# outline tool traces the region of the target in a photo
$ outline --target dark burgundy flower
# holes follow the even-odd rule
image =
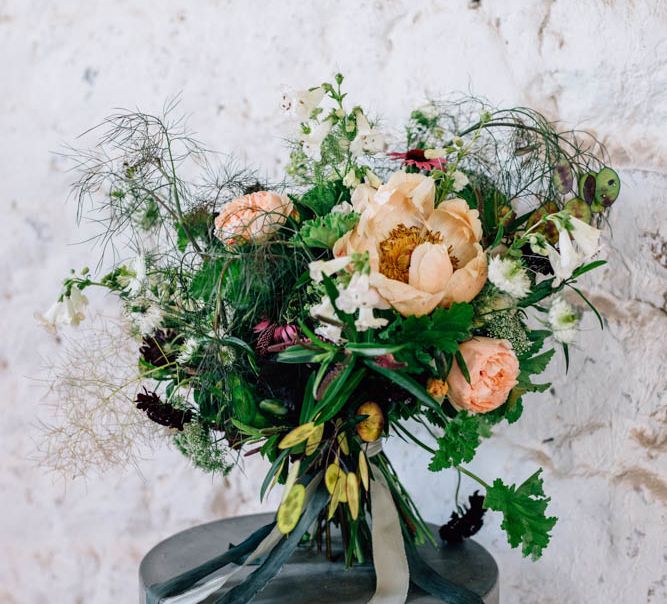
[[[439,534],[442,539],[448,543],[462,543],[464,539],[471,537],[479,531],[483,525],[483,517],[486,511],[483,506],[484,498],[477,490],[469,498],[469,506],[461,516],[457,512],[453,512],[448,523],[440,527]]]
[[[150,420],[161,425],[176,429],[182,431],[185,424],[192,422],[192,412],[189,410],[178,409],[167,403],[163,402],[155,392],[149,392],[144,386],[144,392],[137,393],[136,403],[136,407],[140,410],[144,411]]]
[[[416,148],[407,151],[403,153],[399,152],[391,152],[387,155],[394,160],[402,160],[403,165],[413,166],[421,170],[444,170],[446,164],[446,160],[442,158],[426,159],[424,150]]]

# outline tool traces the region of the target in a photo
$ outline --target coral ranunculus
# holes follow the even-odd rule
[[[472,413],[488,413],[503,404],[516,384],[520,369],[518,360],[508,340],[476,337],[461,344],[460,351],[469,372],[470,383],[467,382],[456,360],[446,380],[449,386],[448,398],[456,408],[466,410]]]
[[[455,302],[469,302],[480,292],[487,278],[487,258],[480,244],[482,232],[477,210],[472,210],[464,200],[458,199],[447,200],[435,208],[435,184],[432,178],[423,175],[397,172],[377,190],[362,184],[351,198],[356,211],[362,214],[356,227],[336,242],[333,253],[337,256],[350,255],[356,252],[368,252],[371,266],[371,284],[389,304],[404,316],[421,316],[429,313],[438,306],[449,306]]]
[[[287,196],[268,191],[258,191],[235,199],[224,205],[215,220],[215,236],[225,243],[232,245],[241,242],[264,242],[283,225],[293,210],[293,204]]]

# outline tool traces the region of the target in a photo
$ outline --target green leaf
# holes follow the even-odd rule
[[[345,348],[353,353],[363,356],[372,357],[396,353],[406,346],[404,344],[394,345],[383,345],[375,343],[348,343]]]
[[[279,353],[277,357],[278,362],[293,364],[308,363],[314,363],[319,362],[328,356],[328,352],[317,351],[298,345],[294,345]]]
[[[434,347],[439,350],[452,353],[458,351],[458,342],[463,341],[469,338],[472,320],[474,311],[472,305],[465,303],[455,303],[448,309],[438,308],[429,316],[398,318],[381,334],[381,338],[401,342],[407,344],[419,344]]]
[[[359,214],[353,212],[348,214],[338,213],[334,213],[308,220],[303,223],[299,232],[299,235],[305,244],[310,247],[330,249],[340,237],[355,227],[359,219]]]
[[[340,179],[335,181],[325,182],[317,185],[312,189],[305,193],[298,203],[312,210],[316,215],[321,216],[329,213],[333,207],[342,201],[349,199],[349,192]]]
[[[542,373],[547,367],[555,352],[555,349],[551,349],[527,359],[520,361],[521,372],[527,375],[534,375]]]
[[[206,260],[191,280],[189,289],[191,296],[197,299],[208,301],[216,294],[220,284],[220,280],[229,261],[222,259]]]
[[[573,271],[572,276],[569,280],[575,279],[580,276],[590,271],[607,264],[607,260],[597,260],[581,266]]]
[[[451,467],[457,466],[464,462],[468,462],[472,460],[481,441],[480,436],[480,420],[478,416],[469,415],[464,411],[459,413],[444,426],[444,435],[437,439],[438,448],[429,465],[429,470],[436,472]]]
[[[604,330],[604,324],[601,316],[598,310],[593,304],[585,295],[581,290],[568,283],[568,286],[576,292],[589,307],[594,313],[599,323],[601,329]]]
[[[514,548],[522,545],[523,556],[531,556],[534,560],[540,557],[544,548],[548,545],[550,538],[549,533],[556,523],[558,518],[545,516],[550,498],[546,497],[543,490],[543,483],[540,477],[541,468],[517,488],[514,484],[507,486],[500,479],[496,479],[492,486],[488,488],[484,503],[484,507],[503,513],[503,519],[501,527],[506,532],[509,544]]]
[[[367,359],[365,362],[368,367],[392,381],[412,395],[419,401],[435,412],[441,417],[446,417],[440,404],[432,398],[424,388],[416,381],[408,375],[401,373],[389,368],[382,367]]]

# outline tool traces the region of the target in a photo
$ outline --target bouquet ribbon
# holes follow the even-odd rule
[[[307,484],[303,514],[293,532],[286,536],[280,532],[274,522],[262,527],[240,544],[232,547],[225,553],[165,582],[148,587],[146,604],[198,604],[220,589],[243,568],[263,558],[258,568],[239,584],[213,601],[216,604],[244,604],[252,599],[279,571],[295,550],[304,534],[313,524],[328,502],[329,494],[322,484],[322,471]],[[372,519],[371,533],[376,584],[376,591],[367,604],[405,604],[411,580],[425,591],[445,602],[452,604],[484,604],[478,595],[443,578],[419,557],[416,547],[404,540],[398,511],[385,478],[379,469],[371,479],[370,488]],[[367,455],[370,459],[381,451],[381,446],[374,443],[367,448]]]

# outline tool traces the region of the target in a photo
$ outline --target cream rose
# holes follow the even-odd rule
[[[393,175],[386,184],[376,189],[365,184],[359,186],[352,196],[352,203],[361,216],[356,227],[336,242],[333,253],[337,256],[346,256],[358,252],[368,252],[371,266],[371,283],[388,303],[404,316],[429,314],[437,306],[449,306],[455,302],[469,302],[480,292],[487,278],[487,258],[480,244],[482,232],[477,210],[471,210],[464,200],[458,199],[447,200],[435,208],[435,182],[424,175],[399,172]]]
[[[215,236],[226,244],[235,244],[241,241],[256,242],[265,241],[283,225],[293,210],[293,204],[287,196],[268,191],[261,191],[241,196],[224,205],[215,220]]]
[[[456,408],[466,410],[472,413],[488,413],[503,404],[516,384],[520,369],[518,360],[508,340],[477,337],[460,344],[460,351],[470,375],[470,383],[467,382],[456,361],[449,373],[447,381],[449,387],[448,398]]]

